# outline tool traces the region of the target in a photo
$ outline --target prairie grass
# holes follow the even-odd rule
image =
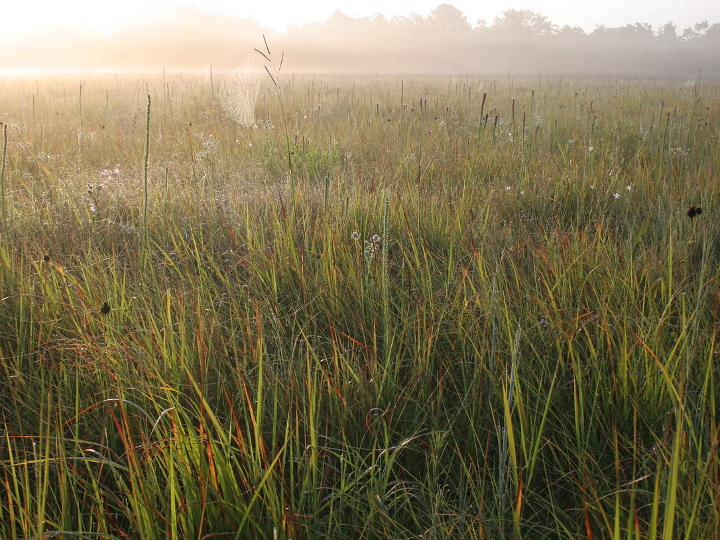
[[[209,81],[189,76],[0,79],[0,119],[7,127],[0,253],[0,369],[0,538],[210,538],[260,539],[493,538],[637,539],[716,538],[720,535],[720,478],[717,327],[720,293],[720,236],[715,224],[720,166],[720,86],[708,81],[699,89],[670,81],[533,79],[281,77],[259,89],[253,126],[242,127],[227,117]],[[702,215],[686,216],[689,206],[702,208]]]

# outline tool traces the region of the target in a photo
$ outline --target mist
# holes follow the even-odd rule
[[[389,19],[381,15],[362,18],[349,17],[338,11],[324,22],[289,27],[285,32],[271,32],[252,20],[205,12],[195,8],[181,8],[130,22],[110,35],[86,28],[57,28],[22,38],[0,40],[0,72],[104,72],[108,73],[173,71],[230,70],[242,64],[248,57],[259,56],[253,49],[265,49],[264,38],[276,58],[283,57],[283,71],[295,73],[370,74],[497,74],[565,76],[668,77],[695,77],[699,71],[704,78],[720,78],[720,24],[700,21],[692,27],[680,29],[670,22],[656,29],[645,23],[635,22],[616,28],[597,27],[589,33],[578,27],[558,26],[541,14],[530,10],[508,10],[492,22],[480,21],[473,23],[459,10],[448,4],[441,4],[426,17],[414,14]]]

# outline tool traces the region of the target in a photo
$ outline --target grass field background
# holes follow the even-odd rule
[[[0,259],[0,538],[472,539],[541,538],[634,540],[720,537],[720,479],[717,322],[720,309],[720,238],[716,220],[720,166],[720,84],[710,81],[446,77],[299,77],[270,70],[259,90],[252,120],[246,127],[230,119],[226,105],[231,88],[220,75],[6,77],[0,80],[0,120],[4,125]]]

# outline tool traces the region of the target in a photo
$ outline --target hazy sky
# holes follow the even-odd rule
[[[109,2],[98,0],[38,0],[32,1],[12,0],[2,7],[2,31],[6,38],[54,24],[89,26],[109,32],[117,25],[151,11],[162,11],[182,5],[194,5],[206,11],[217,12],[244,18],[252,18],[268,29],[283,30],[287,25],[324,21],[337,9],[350,16],[363,17],[381,13],[389,17],[414,13],[426,16],[443,1],[439,0],[322,0],[299,1],[295,0],[116,0]],[[647,22],[656,29],[671,20],[681,30],[703,20],[708,20],[711,24],[720,22],[720,0],[597,0],[593,2],[583,2],[576,0],[499,0],[494,2],[473,0],[456,0],[446,2],[462,10],[473,27],[478,19],[485,19],[489,24],[506,9],[530,9],[546,15],[553,24],[579,26],[590,32],[599,23],[611,28],[637,22]]]

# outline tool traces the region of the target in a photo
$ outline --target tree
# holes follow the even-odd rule
[[[332,28],[345,29],[354,26],[357,21],[355,18],[347,16],[339,10],[337,10],[326,20],[326,25]]]
[[[478,19],[475,26],[475,30],[484,30],[488,28],[488,24],[486,19]]]
[[[511,33],[521,34],[544,35],[555,34],[556,28],[549,20],[546,16],[532,10],[523,9],[521,10],[509,9],[503,12],[502,16],[496,18],[493,25],[493,29]]]
[[[614,40],[620,38],[638,39],[639,38],[651,38],[655,36],[651,25],[647,23],[640,23],[638,22],[634,24],[629,24],[619,27],[611,28],[607,28],[603,25],[598,25],[592,33],[591,35],[597,37],[603,37]]]
[[[433,10],[428,18],[428,26],[434,31],[439,34],[456,36],[470,32],[472,29],[463,12],[451,5],[444,3]]]
[[[715,41],[720,43],[720,23],[715,23],[708,28],[705,33],[703,37],[706,39]]]
[[[669,22],[664,25],[658,30],[658,36],[668,40],[674,40],[678,39],[677,28],[675,24],[671,22]]]
[[[707,31],[709,27],[709,24],[707,20],[701,22],[694,25],[694,27],[689,27],[684,30],[681,39],[685,41],[703,36]]]
[[[565,25],[560,28],[556,29],[555,31],[558,35],[567,37],[574,36],[585,36],[586,34],[582,27]]]

